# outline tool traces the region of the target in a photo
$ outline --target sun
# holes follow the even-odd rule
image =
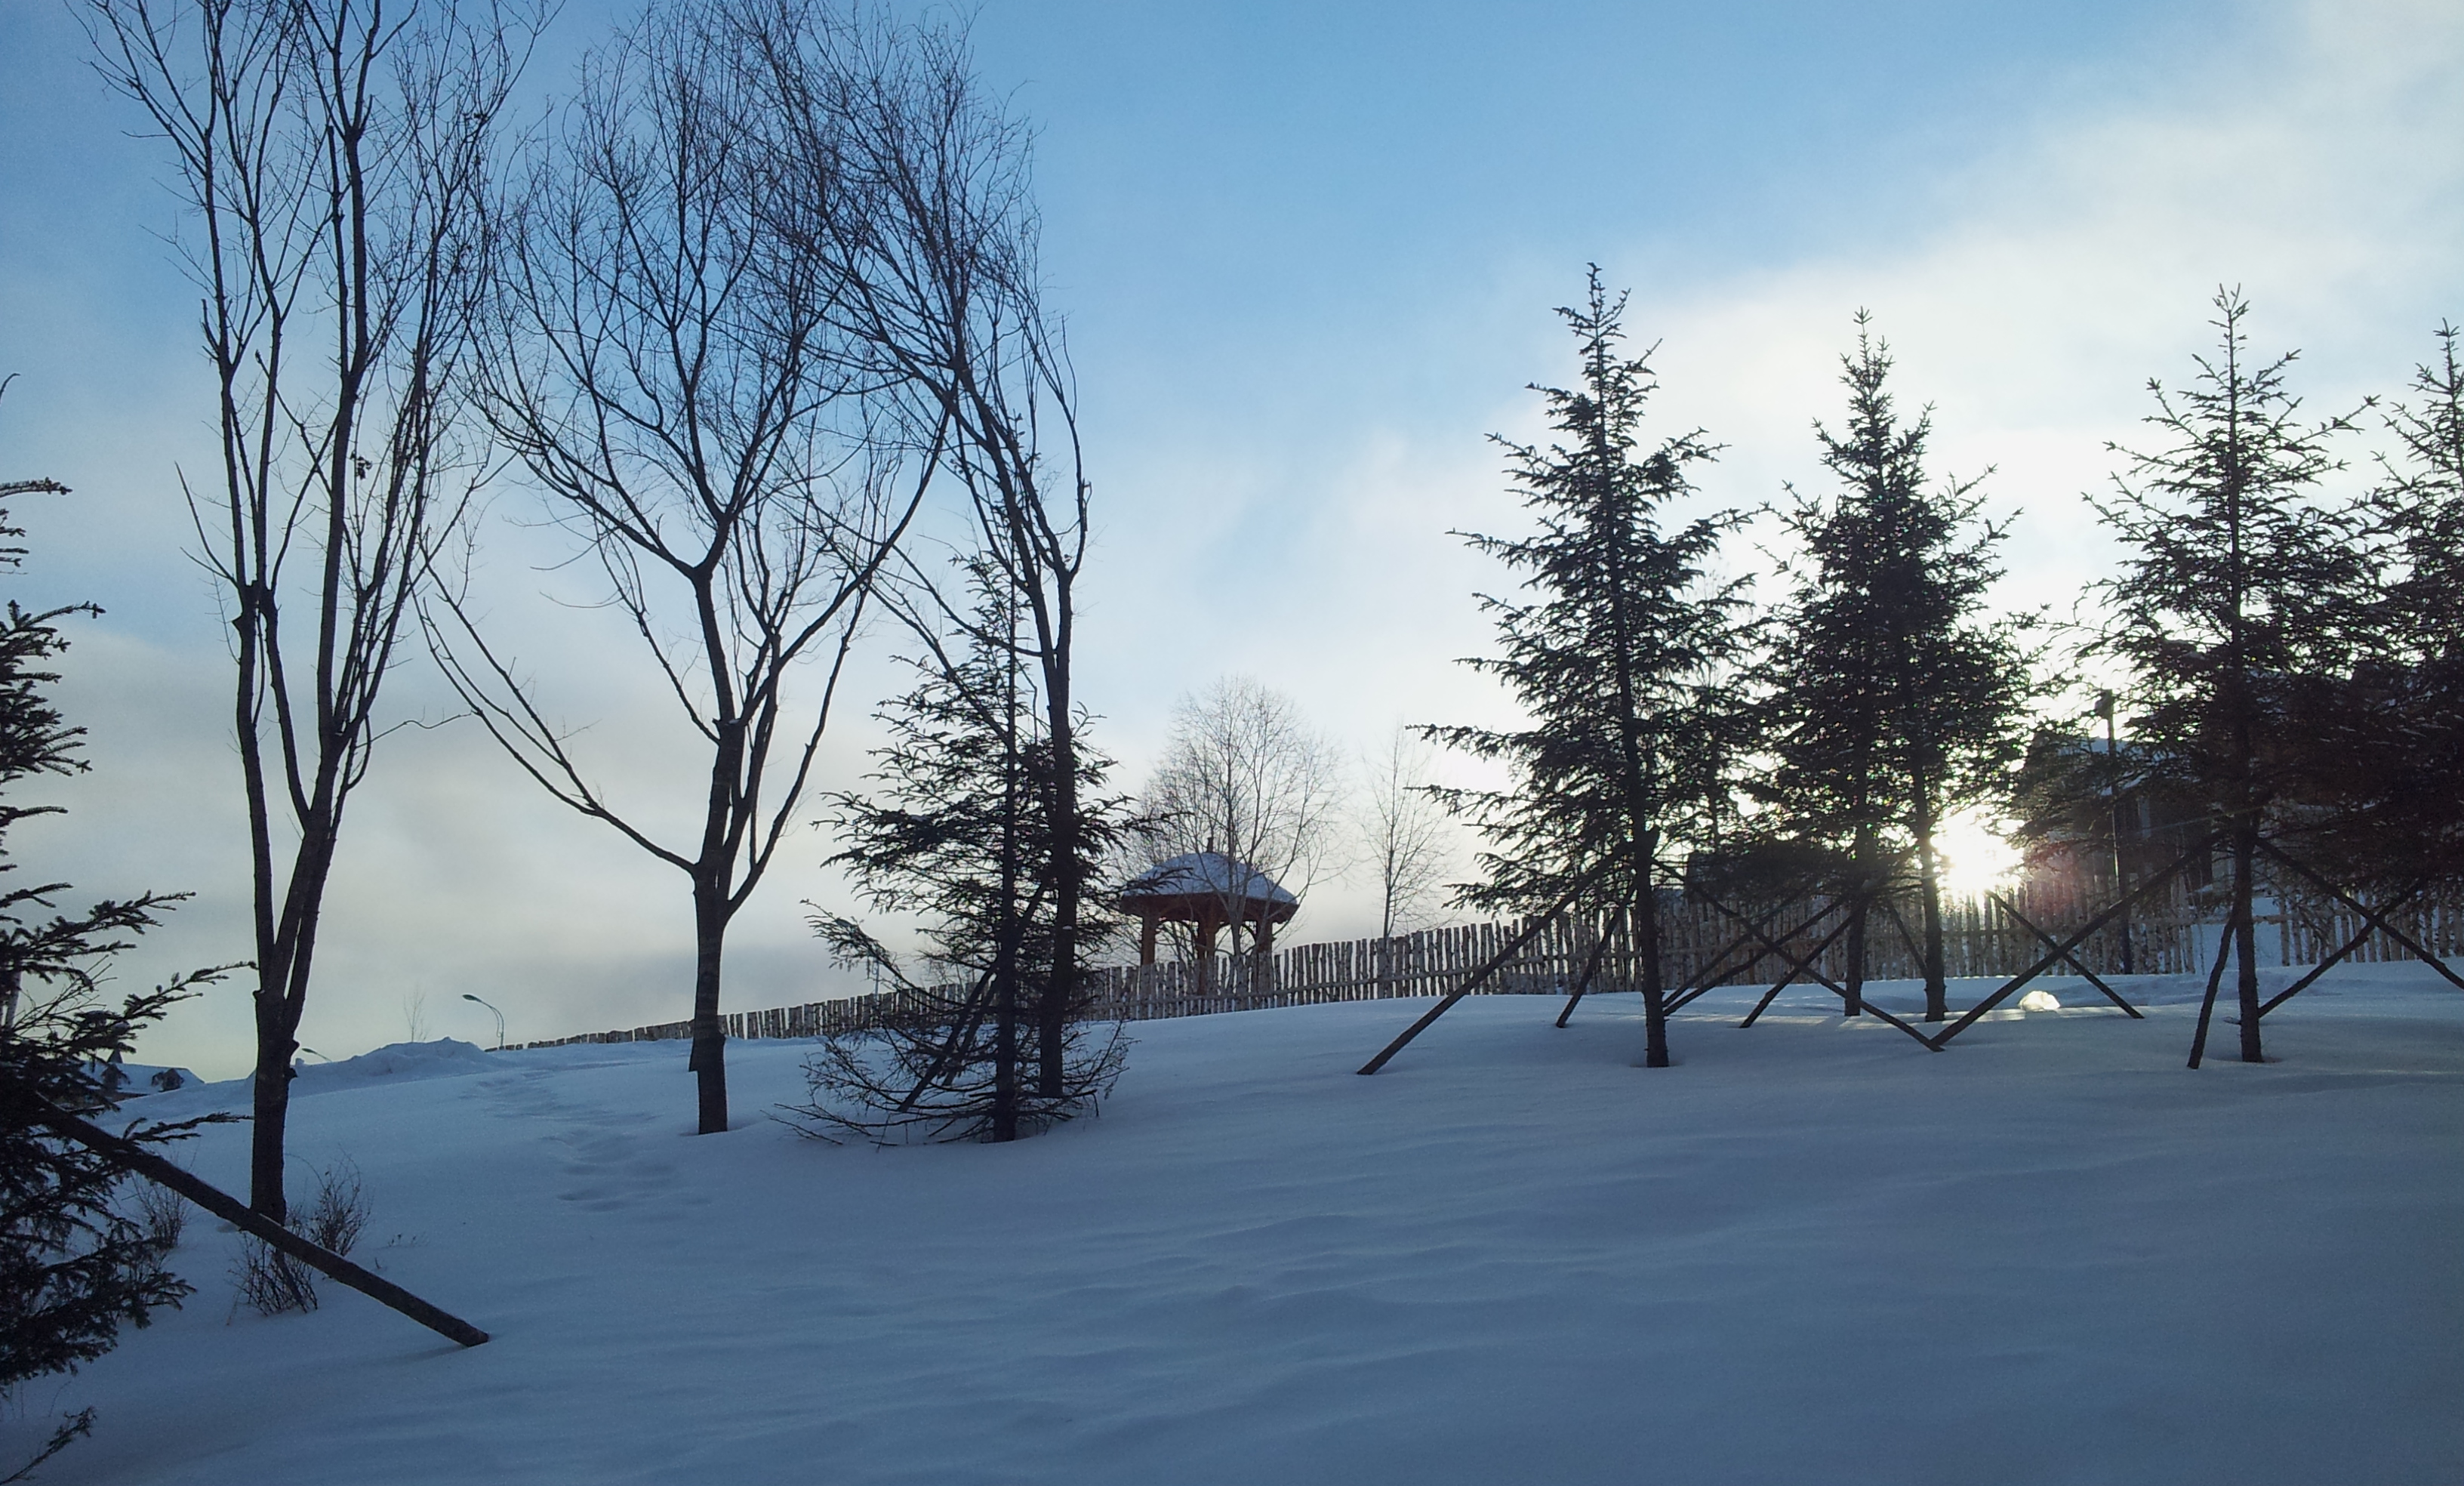
[[[1947,896],[1975,897],[2006,885],[2015,875],[2022,862],[2022,853],[1998,832],[1991,818],[1971,812],[1947,818],[1937,832],[1936,847],[1943,863],[1942,884]]]

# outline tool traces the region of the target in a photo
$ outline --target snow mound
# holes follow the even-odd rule
[[[2022,1011],[2048,1011],[2060,1009],[2061,1004],[2052,992],[2041,988],[2028,990],[2019,998],[2018,1007]]]
[[[471,1043],[448,1038],[429,1042],[391,1044],[338,1062],[302,1066],[293,1087],[294,1096],[382,1081],[398,1082],[486,1072],[492,1068],[489,1054]]]
[[[291,1090],[291,1099],[379,1084],[394,1084],[484,1073],[502,1067],[488,1053],[470,1043],[449,1038],[429,1042],[391,1044],[346,1059],[326,1063],[298,1062]],[[204,1085],[191,1080],[187,1087],[155,1098],[146,1107],[147,1115],[169,1119],[191,1110],[241,1108],[250,1102],[252,1078],[248,1076]]]

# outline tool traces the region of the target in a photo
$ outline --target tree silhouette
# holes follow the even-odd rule
[[[2130,554],[2120,576],[2101,584],[2106,618],[2089,652],[2123,662],[2132,677],[2123,694],[2152,786],[2193,799],[2226,833],[2231,864],[2229,933],[2237,968],[2241,1057],[2262,1060],[2254,906],[2260,833],[2270,807],[2303,795],[2318,759],[2296,725],[2299,693],[2351,673],[2373,576],[2361,508],[2320,499],[2319,483],[2340,466],[2329,440],[2354,427],[2350,416],[2305,423],[2285,380],[2295,353],[2258,362],[2248,347],[2248,303],[2230,288],[2215,295],[2217,351],[2180,390],[2150,381],[2158,410],[2145,420],[2165,442],[2150,453],[2113,447],[2128,463],[2109,497],[2092,503]]]
[[[1842,887],[1852,902],[1848,940],[1850,1012],[1857,1010],[1869,906],[1897,885],[1902,861],[1911,864],[1922,915],[1921,944],[1928,1021],[1947,1017],[1937,832],[1945,815],[2003,789],[2005,769],[2019,755],[2018,719],[2030,687],[2020,620],[1988,620],[1981,611],[1988,589],[2001,575],[1993,554],[2004,533],[1982,519],[1976,479],[1928,486],[1924,461],[1931,428],[1929,410],[1903,422],[1887,388],[1893,360],[1859,311],[1857,352],[1841,359],[1850,410],[1841,435],[1815,424],[1824,464],[1841,482],[1833,498],[1798,496],[1783,519],[1805,549],[1777,622],[1770,685],[1775,767],[1759,791],[1794,832],[1843,856]]]
[[[1687,471],[1715,453],[1698,431],[1669,437],[1638,457],[1644,407],[1656,386],[1648,357],[1620,355],[1625,297],[1610,299],[1594,266],[1582,306],[1559,310],[1580,345],[1581,378],[1574,389],[1539,387],[1560,441],[1542,447],[1497,438],[1537,534],[1516,538],[1471,535],[1467,540],[1519,576],[1528,599],[1481,596],[1498,627],[1500,654],[1466,662],[1505,682],[1530,721],[1519,729],[1433,725],[1427,737],[1511,768],[1510,787],[1439,791],[1485,832],[1484,881],[1460,892],[1466,905],[1543,913],[1571,898],[1627,917],[1645,1005],[1647,1066],[1667,1067],[1665,984],[1660,963],[1659,891],[1679,881],[1685,849],[1705,839],[1727,789],[1724,763],[1738,756],[1743,724],[1731,668],[1745,651],[1743,580],[1718,581],[1707,572],[1721,537],[1739,521],[1728,512],[1666,526],[1674,504],[1691,492]]]

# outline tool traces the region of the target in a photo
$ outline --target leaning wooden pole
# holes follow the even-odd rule
[[[1848,990],[1816,969],[1815,962],[1846,926],[1844,921],[1804,957],[1793,956],[1782,945],[1758,929],[1751,934],[1767,946],[1766,953],[1778,957],[1788,968],[1787,978],[1761,1000],[1742,1027],[1749,1027],[1785,987],[1802,976],[1847,1001]],[[1869,1002],[1863,1004],[1862,1014],[1872,1015],[1900,1030],[1929,1051],[1941,1051],[1925,1032]],[[1836,899],[1786,937],[1793,938],[1846,903],[1846,899]],[[1705,898],[1717,910],[1738,923],[1748,921],[1739,914],[1705,893]],[[1758,954],[1748,966],[1764,957]]]
[[[2144,1019],[2141,1012],[2090,969],[2076,954],[2076,946],[2063,950],[2054,937],[2024,915],[2008,899],[1990,891],[1985,897],[1988,902],[1997,907],[2044,944],[2059,949],[2063,960],[2092,986],[2134,1019]],[[2120,921],[2127,926],[2126,909]]]
[[[1792,977],[1801,975],[1845,998],[1847,993],[1844,987],[1822,973],[1813,963],[1819,953],[1799,959],[1790,954],[1780,942],[1761,930],[1751,930],[1751,937],[1766,945],[1766,954],[1777,958],[1791,969]],[[1818,913],[1781,938],[1785,940],[1809,931],[1814,925],[1845,904],[1846,899],[1833,899]],[[1740,924],[1750,923],[1744,915],[1707,893],[1703,893],[1704,899],[1724,916]],[[1757,955],[1748,967],[1765,956]],[[1832,941],[1826,938],[1823,948]]]
[[[1740,1024],[1740,1030],[1749,1029],[1779,995],[1802,976],[1818,975],[1813,968],[1832,944],[1856,924],[1859,906],[1852,900],[1841,899],[1834,903],[1848,906],[1848,915],[1820,941],[1800,956],[1790,955],[1783,950],[1778,953],[1786,965],[1783,975],[1757,1003]],[[1834,989],[1848,1007],[1855,1008],[1861,1004],[1857,992],[1834,986]]]
[[[2272,842],[2261,838],[2255,844],[2258,849],[2309,880],[2354,913],[2367,918],[2371,913],[2364,905],[2312,869],[2290,855]],[[2381,931],[2459,988],[2464,988],[2464,977],[2460,977],[2431,950],[2383,919],[2379,923]]]
[[[1705,962],[1708,968],[1697,974],[1680,994],[1671,999],[1668,1009],[1672,1014],[1727,982],[1730,975],[1743,977],[1774,952],[1767,948],[1755,950],[1741,963],[1731,964],[1728,957],[1759,937],[1767,943],[1771,925],[1776,922],[1782,909],[1773,911],[1727,943],[1719,952]],[[1828,906],[1780,937],[1782,941],[1797,938],[1832,910]]]
[[[1567,1028],[1572,1014],[1585,995],[1610,946],[1612,932],[1605,927],[1590,952],[1569,999],[1554,1024],[1560,1030]]]
[[[171,1190],[341,1284],[351,1287],[468,1348],[488,1342],[490,1335],[341,1256],[303,1238],[164,1158],[62,1110],[26,1090],[17,1094],[33,1120]]]
[[[2167,883],[2197,854],[2211,849],[2224,835],[2220,832],[2182,853],[2171,865],[2132,891],[2057,945],[2054,950],[1977,1004],[1950,1025],[1927,1040],[1938,1050],[2003,1001],[2070,955],[2072,951],[2119,916],[2124,914],[2133,903]]]
[[[2363,916],[2361,928],[2343,946],[2321,960],[2306,973],[2260,1007],[2259,1015],[2264,1016],[2313,984],[2328,971],[2363,947],[2373,934],[2380,932],[2387,919],[2421,894],[2428,885],[2429,879],[2420,879],[2403,894]]]
[[[1361,1076],[1374,1075],[1429,1026],[1512,959],[1561,914],[1604,873],[1594,872],[1545,914],[1539,916],[1457,987],[1356,1072]]]
[[[2218,951],[2210,974],[2194,1029],[2194,1035],[2187,1066],[2193,1071],[2201,1067],[2223,972],[2230,959],[2233,943],[2233,930],[2238,926],[2239,909],[2237,905],[2232,910],[2219,937]]]

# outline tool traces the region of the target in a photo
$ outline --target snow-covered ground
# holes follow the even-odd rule
[[[46,1483],[873,1483],[2137,1482],[2426,1483],[2464,1480],[2464,996],[2415,965],[2344,969],[2267,1020],[2275,1064],[2184,1070],[2194,985],[2129,982],[2161,1003],[2145,1023],[2089,1009],[1986,1021],[1939,1054],[1798,1001],[1739,1032],[1743,990],[1703,1001],[1672,1030],[1679,1068],[1645,1072],[1632,997],[1595,1000],[1561,1032],[1540,998],[1469,1000],[1374,1078],[1351,1072],[1427,1003],[1353,1004],[1146,1024],[1104,1118],[1008,1147],[832,1148],[764,1118],[801,1091],[802,1043],[732,1046],[739,1130],[695,1139],[682,1046],[574,1047],[491,1056],[443,1044],[310,1072],[295,1106],[293,1148],[307,1163],[356,1160],[377,1209],[359,1256],[496,1336],[466,1352],[338,1286],[316,1315],[269,1320],[232,1308],[225,1272],[235,1238],[199,1215],[176,1259],[199,1295],[79,1376],[26,1389],[0,1446],[23,1459],[52,1408],[100,1407],[99,1430],[43,1472]],[[245,1129],[227,1126],[191,1149],[203,1174],[240,1187]],[[164,1116],[236,1097],[220,1084],[145,1101]]]

